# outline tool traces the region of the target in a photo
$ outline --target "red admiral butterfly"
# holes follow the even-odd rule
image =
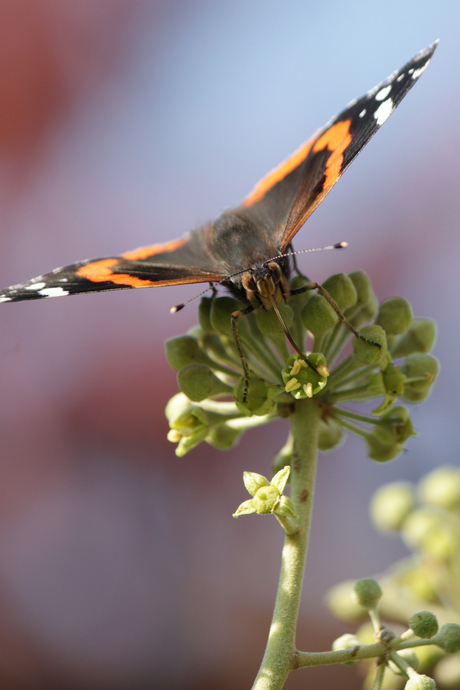
[[[358,100],[352,101],[347,108],[304,144],[289,158],[261,180],[240,206],[226,211],[215,221],[192,231],[180,239],[167,243],[141,248],[113,257],[82,261],[0,291],[0,302],[11,302],[106,290],[208,282],[222,284],[247,307],[241,312],[235,312],[235,318],[256,308],[266,310],[273,308],[279,313],[275,303],[288,301],[291,293],[289,285],[290,265],[289,246],[296,234],[352,161],[393,111],[425,70],[437,46],[437,42],[418,54],[402,68]],[[247,372],[235,325],[235,336],[242,358],[247,380]],[[317,284],[310,284],[309,289],[317,288]]]

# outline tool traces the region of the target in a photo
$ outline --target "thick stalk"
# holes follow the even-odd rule
[[[280,576],[274,611],[265,654],[252,690],[281,690],[290,671],[298,667],[295,642],[296,628],[309,534],[316,470],[317,443],[320,413],[314,398],[297,404],[296,410],[291,418],[293,441],[294,445],[291,472],[291,496],[298,518],[298,531],[292,536],[285,535]]]

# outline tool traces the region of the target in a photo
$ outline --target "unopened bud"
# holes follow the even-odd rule
[[[369,610],[375,609],[382,595],[382,591],[377,581],[371,578],[364,578],[356,582],[353,591],[353,598],[359,605]]]
[[[422,611],[414,614],[410,619],[409,626],[415,635],[420,638],[432,638],[438,632],[439,626],[436,616],[432,613],[427,611]]]
[[[360,335],[364,337],[368,341],[365,341],[360,338],[354,338],[353,343],[353,351],[357,360],[364,365],[371,365],[378,364],[382,359],[386,353],[386,336],[384,331],[380,326],[374,325],[365,327],[360,330]]]
[[[392,354],[394,358],[404,357],[415,352],[428,353],[433,347],[436,335],[436,327],[434,322],[425,318],[417,318],[412,320],[412,325],[408,332],[403,335],[398,340],[396,344],[392,349]]]
[[[412,322],[412,310],[410,305],[405,299],[398,297],[394,297],[386,300],[380,305],[379,312],[375,322],[383,328],[388,336],[393,335],[399,335],[405,333],[410,329]]]
[[[204,364],[194,363],[181,368],[178,373],[178,384],[181,391],[192,401],[197,402],[220,395],[231,395],[233,387],[226,384],[214,374],[210,368]]]
[[[331,296],[337,304],[342,312],[343,312],[352,307],[357,303],[358,297],[355,286],[351,278],[343,273],[331,275],[322,285],[322,286]]]
[[[434,357],[428,354],[420,353],[413,353],[407,357],[405,362],[401,368],[402,373],[404,373],[409,380],[405,383],[403,397],[410,402],[418,402],[427,397],[439,371],[439,363]]]
[[[301,312],[301,318],[304,325],[313,335],[321,335],[327,333],[338,321],[338,317],[335,311],[326,298],[319,294],[313,294],[304,306]]]

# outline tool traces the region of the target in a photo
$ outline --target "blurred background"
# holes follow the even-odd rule
[[[366,458],[364,445],[350,438],[342,449],[320,458],[311,543],[298,637],[300,649],[321,650],[346,629],[328,614],[322,602],[327,589],[341,580],[376,574],[405,552],[399,541],[377,536],[368,519],[368,500],[378,485],[396,479],[414,480],[441,463],[458,464],[458,345],[460,180],[458,2],[387,1],[384,5],[362,1],[256,0],[60,0],[0,0],[0,282],[2,288],[81,259],[117,254],[142,245],[174,239],[242,200],[258,180],[350,101],[363,94],[437,38],[442,39],[428,71],[295,239],[297,249],[346,240],[350,249],[300,258],[302,268],[317,282],[336,272],[363,269],[370,275],[380,300],[397,294],[411,301],[416,316],[432,316],[440,326],[435,352],[443,367],[430,399],[411,414],[420,435],[407,443],[408,452],[392,463],[380,466]],[[285,442],[288,424],[280,422],[246,435],[237,448],[225,454],[203,445],[180,460],[166,439],[165,403],[177,390],[174,373],[165,362],[163,340],[183,333],[197,322],[196,303],[172,317],[169,307],[197,293],[196,286],[154,290],[131,290],[0,307],[0,683],[2,688],[163,688],[250,687],[259,666],[269,627],[279,568],[282,534],[275,521],[246,518],[235,521],[230,515],[247,496],[240,477],[246,468],[266,474],[273,453]],[[347,668],[302,670],[290,677],[286,688],[361,687],[355,669]]]

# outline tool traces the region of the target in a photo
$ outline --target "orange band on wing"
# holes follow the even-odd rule
[[[145,259],[156,254],[172,252],[181,247],[185,244],[185,239],[184,238],[164,244],[159,244],[140,248],[121,254],[124,259],[136,261]]]
[[[115,274],[110,268],[120,263],[118,259],[105,259],[99,261],[93,262],[80,267],[77,272],[77,275],[96,283],[103,282],[110,282],[131,287],[143,287],[159,284],[148,280],[145,280],[125,274]]]
[[[350,131],[351,120],[349,120],[339,122],[328,129],[316,142],[313,148],[313,152],[317,152],[327,147],[332,153],[326,164],[324,188],[325,193],[336,182],[341,172],[343,161],[343,154],[346,148],[350,145],[352,138]]]
[[[270,189],[283,179],[291,172],[302,163],[307,156],[312,146],[315,136],[305,143],[289,158],[274,169],[264,178],[257,184],[252,192],[243,202],[242,206],[251,206],[261,200]]]

